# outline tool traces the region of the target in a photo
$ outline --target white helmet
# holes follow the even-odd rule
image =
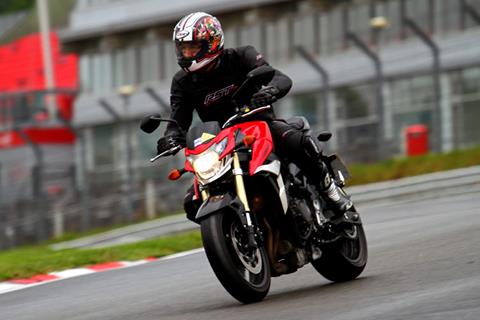
[[[211,64],[219,57],[223,50],[224,42],[224,34],[220,22],[213,16],[207,13],[201,12],[196,12],[185,16],[176,24],[173,34],[173,39],[175,43],[177,61],[181,68],[190,72],[197,71]],[[185,57],[184,52],[184,45],[198,44],[200,48],[196,54],[192,57]]]

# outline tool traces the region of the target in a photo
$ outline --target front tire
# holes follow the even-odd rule
[[[243,303],[253,303],[263,300],[270,288],[270,268],[268,259],[264,247],[262,246],[255,250],[244,249],[244,245],[246,241],[246,233],[238,218],[235,213],[229,212],[220,213],[214,214],[201,221],[201,231],[202,239],[206,254],[210,264],[215,274],[222,285],[233,297]]]
[[[334,282],[342,282],[352,280],[358,277],[363,271],[366,265],[368,258],[368,251],[365,233],[362,224],[349,226],[343,231],[345,234],[333,243],[326,245],[322,248],[322,255],[319,259],[312,261],[313,267],[323,276],[327,279]]]

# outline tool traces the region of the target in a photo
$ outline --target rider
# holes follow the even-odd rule
[[[193,110],[196,110],[202,121],[217,121],[223,124],[230,117],[236,113],[236,108],[231,99],[231,95],[246,78],[247,73],[257,67],[268,64],[260,53],[252,46],[224,49],[224,35],[219,21],[211,15],[203,12],[197,12],[186,15],[178,22],[174,29],[173,35],[178,63],[182,70],[178,71],[172,80],[171,91],[171,119],[176,120],[185,133],[192,122]],[[317,139],[313,138],[280,119],[276,118],[274,113],[272,109],[255,116],[254,120],[264,120],[269,124],[277,155],[284,156],[304,170],[326,200],[329,207],[338,214],[342,214],[352,206],[352,202],[332,180],[324,163],[320,160],[321,148]],[[270,82],[251,97],[251,109],[271,104],[288,93],[292,85],[291,79],[276,69],[274,75]],[[158,140],[157,148],[158,154],[177,145],[185,146],[185,137],[175,125],[169,123],[163,137]],[[194,201],[194,193],[192,187],[185,197],[184,206],[188,219],[194,220],[199,201]]]

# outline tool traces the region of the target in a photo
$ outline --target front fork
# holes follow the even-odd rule
[[[234,176],[236,191],[238,198],[242,204],[245,212],[238,212],[239,218],[243,226],[247,232],[248,237],[248,241],[247,246],[253,249],[258,247],[257,241],[255,239],[255,227],[252,222],[251,211],[249,205],[244,182],[243,177],[243,171],[241,167],[238,152],[234,150],[233,155],[233,168],[232,172]],[[200,190],[203,201],[207,201],[210,196],[207,189]]]
[[[239,198],[245,209],[244,213],[245,217],[242,222],[247,231],[248,237],[248,246],[251,248],[257,248],[258,245],[255,239],[255,228],[252,222],[250,210],[244,182],[243,177],[243,171],[240,165],[240,161],[239,159],[238,152],[234,150],[233,155],[233,175],[234,175],[236,191]]]

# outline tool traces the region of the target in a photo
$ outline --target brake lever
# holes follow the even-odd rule
[[[243,118],[244,117],[250,116],[250,115],[258,113],[271,108],[271,105],[267,105],[262,107],[256,108],[247,112],[240,116]]]
[[[179,145],[178,145],[174,147],[161,153],[150,159],[150,162],[153,162],[164,156],[172,155],[173,153],[182,149],[183,148]]]
[[[222,127],[222,129],[223,129],[229,125],[230,125],[230,123],[236,120],[238,119],[236,118],[244,118],[256,113],[258,113],[271,108],[271,105],[267,105],[267,106],[260,107],[252,110],[249,110],[249,108],[244,108],[240,109],[240,112],[234,115],[227,120]],[[245,112],[245,110],[248,110],[248,111]]]

